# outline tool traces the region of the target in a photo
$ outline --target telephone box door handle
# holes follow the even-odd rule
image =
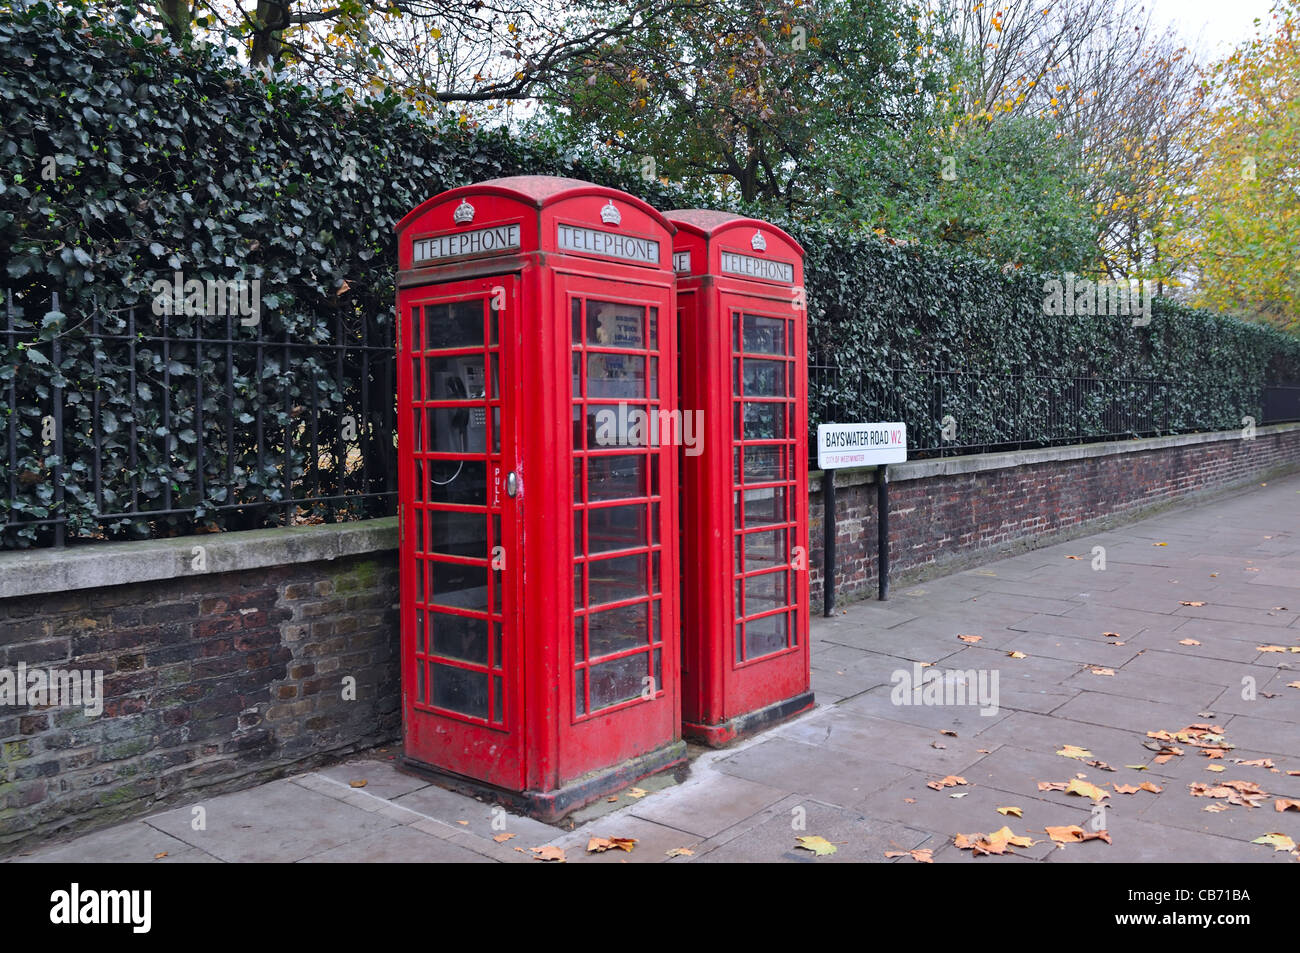
[[[508,496],[515,497],[517,492],[517,484],[518,482],[516,473],[512,471],[507,475],[506,486],[506,491]]]

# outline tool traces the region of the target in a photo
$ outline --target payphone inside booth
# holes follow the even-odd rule
[[[525,175],[460,188],[429,199],[399,222],[398,365],[402,685],[405,766],[549,820],[683,759],[678,669],[677,448],[655,425],[677,411],[676,339],[673,321],[672,227],[648,205],[624,193],[569,179]]]
[[[682,576],[682,699],[684,736],[718,747],[813,706],[810,679],[808,544],[807,332],[803,282],[803,250],[787,233],[769,223],[712,210],[677,210],[665,214],[678,228],[674,245],[680,349],[679,373],[682,410],[703,410],[702,453],[682,456],[681,561],[690,571]]]

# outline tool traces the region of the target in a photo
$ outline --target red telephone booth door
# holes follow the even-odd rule
[[[673,328],[666,325],[672,301],[667,287],[565,275],[556,282],[557,308],[570,319],[573,442],[572,511],[573,640],[570,671],[561,677],[562,708],[573,726],[569,745],[561,752],[560,777],[570,778],[593,763],[616,763],[654,750],[679,733],[680,701],[677,679],[675,452],[671,430],[677,395],[673,361],[664,357],[675,352]]]
[[[399,440],[413,451],[400,459],[402,602],[413,610],[402,614],[403,701],[408,756],[506,788],[522,790],[527,769],[522,724],[522,680],[515,675],[522,658],[517,618],[521,572],[520,515],[511,474],[518,469],[517,391],[508,385],[516,358],[517,277],[506,275],[402,289],[399,293],[401,347],[399,353]]]
[[[747,299],[734,295],[726,297],[723,310],[732,346],[732,491],[734,526],[732,537],[733,661],[725,695],[729,715],[742,713],[808,692],[808,604],[806,499],[806,408],[803,323],[798,314],[764,299]]]

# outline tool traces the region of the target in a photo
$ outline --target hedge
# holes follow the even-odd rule
[[[306,518],[350,518],[375,513],[393,445],[377,408],[393,398],[381,373],[363,374],[357,350],[338,367],[329,348],[370,342],[391,356],[396,220],[429,195],[472,181],[523,173],[567,175],[625,189],[664,209],[698,204],[697,198],[608,163],[529,138],[425,118],[395,97],[364,100],[247,73],[226,51],[203,45],[177,47],[165,37],[70,4],[62,12],[42,3],[0,16],[0,258],[6,292],[0,328],[0,407],[11,453],[0,461],[0,515],[4,547],[49,543],[49,518],[65,519],[68,539],[133,538],[275,524],[301,503]],[[1151,377],[1170,382],[1175,428],[1232,426],[1255,406],[1264,378],[1300,380],[1300,342],[1268,328],[1160,302],[1153,324],[1136,329],[1114,319],[1044,318],[1042,276],[1005,273],[988,263],[814,224],[780,220],[808,250],[807,286],[812,345],[840,371],[838,390],[813,393],[813,418],[863,393],[891,388],[916,432],[937,425],[920,371],[963,368],[995,375],[1050,374]],[[187,278],[260,281],[262,310],[256,327],[183,315],[157,316],[150,307],[153,285],[179,271]],[[358,423],[358,447],[371,472],[305,487],[321,468],[307,453],[306,433],[334,434],[365,398],[372,412]],[[999,426],[978,395],[966,395],[947,412]],[[93,476],[103,487],[104,512],[169,509],[100,520]],[[51,415],[57,422],[62,456],[43,432]],[[311,496],[349,496],[351,504],[312,505]],[[182,342],[229,336],[227,349]],[[173,346],[159,347],[164,322]]]

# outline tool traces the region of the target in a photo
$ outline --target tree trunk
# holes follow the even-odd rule
[[[258,0],[255,14],[250,53],[250,63],[255,66],[260,66],[270,63],[278,63],[282,52],[280,34],[289,24],[291,0]]]

